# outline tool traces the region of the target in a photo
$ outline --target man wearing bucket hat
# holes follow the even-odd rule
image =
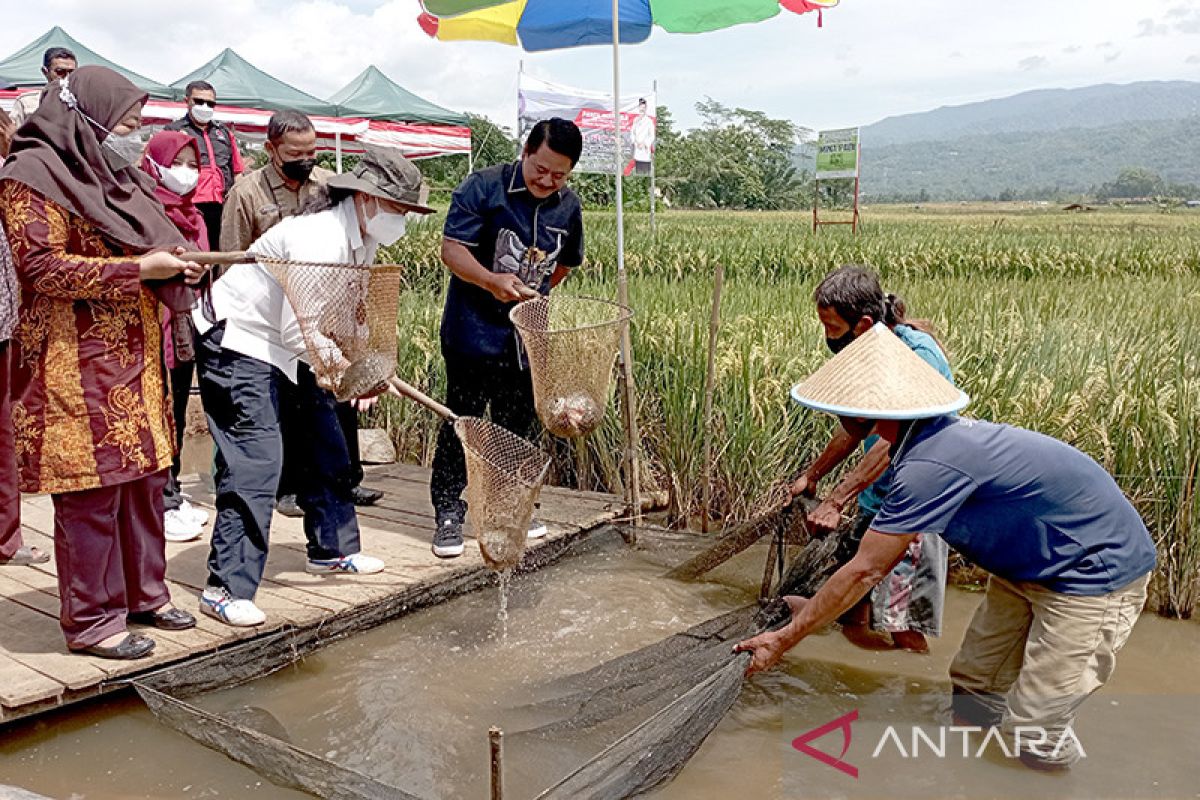
[[[1005,736],[1026,732],[1018,741],[1021,762],[1038,769],[1064,769],[1081,757],[1071,726],[1081,703],[1106,682],[1144,604],[1156,550],[1145,525],[1110,475],[1091,458],[1062,442],[1028,430],[953,416],[969,400],[883,326],[878,324],[791,391],[794,399],[804,406],[851,419],[875,422],[877,432],[892,446],[893,486],[853,559],[835,573],[812,599],[793,598],[794,617],[786,626],[739,643],[734,650],[753,652],[749,673],[769,668],[802,639],[836,619],[889,573],[917,534],[935,533],[991,574],[987,591],[950,669],[956,717],[978,726],[998,725]]]
[[[282,444],[279,421],[279,396],[293,383],[298,403],[298,423],[305,432],[299,498],[307,541],[307,572],[324,575],[375,573],[385,568],[383,562],[360,552],[359,531],[352,495],[356,475],[337,418],[334,395],[316,383],[296,316],[280,284],[262,264],[236,265],[213,287],[211,310],[197,309],[193,314],[199,333],[197,356],[200,388],[210,428],[217,447],[217,514],[209,560],[209,577],[200,602],[201,611],[234,626],[260,625],[266,617],[253,601],[266,563],[270,522],[281,468]],[[397,150],[369,148],[352,173],[329,179],[327,192],[302,212],[275,225],[249,248],[254,255],[297,262],[371,265],[378,247],[394,244],[405,232],[407,213],[428,214],[421,175]]]

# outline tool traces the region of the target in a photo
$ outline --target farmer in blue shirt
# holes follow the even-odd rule
[[[919,535],[885,581],[840,619],[843,634],[856,645],[869,648],[892,646],[916,652],[928,652],[927,636],[940,636],[949,550],[944,540],[935,534]],[[949,364],[927,321],[906,319],[906,304],[894,294],[884,294],[876,272],[861,265],[845,265],[827,275],[814,291],[814,299],[829,349],[836,354],[881,321],[907,346],[946,379],[953,380]],[[811,529],[831,531],[838,527],[844,507],[856,498],[859,512],[855,528],[838,543],[838,563],[846,563],[853,557],[864,534],[884,502],[891,480],[888,444],[866,427],[844,420],[821,454],[809,465],[791,487],[793,495],[815,496],[819,481],[844,461],[862,444],[865,456],[847,472],[807,519]]]
[[[999,726],[1005,736],[1018,735],[1021,762],[1038,769],[1067,769],[1080,755],[1071,725],[1082,702],[1106,682],[1145,602],[1150,572],[1155,564],[1155,547],[1142,520],[1109,474],[1090,457],[1057,440],[1028,430],[953,416],[968,400],[880,324],[792,390],[792,397],[805,406],[865,422],[869,419],[892,450],[893,486],[852,561],[838,570],[812,599],[789,598],[794,614],[788,626],[739,643],[735,649],[753,652],[749,673],[769,668],[802,639],[835,619],[889,573],[915,536],[934,532],[991,574],[986,595],[950,668],[956,716],[970,724]]]
[[[582,135],[573,122],[555,118],[538,122],[530,132],[521,158],[514,163],[494,166],[469,175],[454,191],[444,227],[442,260],[452,273],[439,332],[447,377],[446,405],[459,416],[483,416],[488,409],[494,422],[528,439],[535,435],[536,425],[531,376],[507,313],[517,302],[546,294],[583,261],[584,247],[581,203],[566,183],[582,152]],[[439,431],[430,489],[437,523],[433,541],[433,554],[444,559],[459,556],[464,551],[462,530],[467,505],[461,495],[467,484],[463,449],[449,423]],[[531,539],[545,534],[546,527],[534,521],[529,531]]]

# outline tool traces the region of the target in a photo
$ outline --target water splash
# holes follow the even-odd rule
[[[509,608],[508,610],[509,591],[514,571],[511,567],[497,572],[499,601],[498,618],[500,625],[500,637],[501,641],[507,640],[508,632]]]

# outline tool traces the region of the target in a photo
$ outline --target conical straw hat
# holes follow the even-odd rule
[[[969,397],[947,380],[917,355],[883,324],[877,323],[805,380],[792,388],[791,395],[800,405],[844,417],[900,420],[928,418],[957,412],[968,404]]]

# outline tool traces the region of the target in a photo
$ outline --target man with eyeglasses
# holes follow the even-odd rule
[[[12,124],[16,127],[20,127],[28,117],[38,109],[42,99],[49,87],[60,79],[70,76],[77,67],[77,58],[71,50],[61,47],[53,47],[46,50],[43,56],[42,73],[46,79],[46,85],[19,95],[10,114]]]
[[[508,312],[517,302],[547,294],[584,259],[584,233],[580,199],[566,184],[582,153],[582,134],[572,121],[554,118],[537,122],[530,131],[520,159],[472,173],[454,191],[444,227],[441,257],[451,276],[439,332],[447,377],[446,405],[459,416],[483,416],[488,409],[494,422],[521,436],[534,439],[538,431],[528,362],[520,351]],[[463,526],[467,504],[462,497],[467,482],[464,453],[451,424],[445,424],[439,432],[433,463],[431,494],[437,525],[432,544],[433,555],[451,559],[464,553]],[[531,540],[546,535],[547,527],[534,519],[527,534]]]
[[[195,139],[200,156],[200,176],[192,201],[204,217],[211,250],[219,249],[222,214],[225,201],[234,184],[235,177],[244,172],[245,167],[232,131],[214,119],[216,96],[214,87],[206,81],[191,81],[185,88],[187,115],[167,125],[166,129],[188,133]]]

